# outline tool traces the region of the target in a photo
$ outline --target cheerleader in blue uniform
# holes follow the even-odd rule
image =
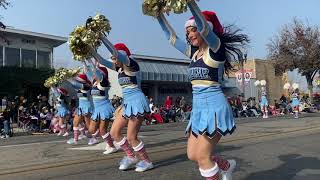
[[[79,139],[81,139],[85,138],[85,128],[89,128],[90,120],[91,115],[93,110],[93,105],[91,101],[90,93],[91,87],[91,83],[88,78],[86,74],[80,74],[74,79],[68,80],[76,91],[77,91],[77,96],[79,100],[77,111],[73,120],[73,127],[74,137],[68,140],[67,143],[70,144],[77,144]],[[80,127],[81,122],[83,122],[86,124],[82,127]]]
[[[116,117],[111,129],[111,134],[117,145],[121,147],[127,155],[121,160],[119,168],[121,170],[126,170],[130,168],[134,165],[136,166],[135,171],[142,172],[153,168],[153,164],[149,158],[142,141],[138,139],[138,133],[146,113],[150,113],[149,102],[141,90],[138,85],[137,73],[139,72],[139,65],[131,56],[129,49],[122,42],[113,46],[109,40],[104,36],[102,36],[102,41],[107,48],[111,52],[112,56],[110,60],[103,59],[98,53],[92,52],[95,59],[105,66],[119,73],[118,76],[118,82],[122,88],[123,102],[122,106],[116,110]],[[127,131],[127,138],[122,135],[121,131],[126,125],[128,126]],[[137,159],[134,152],[138,155]],[[138,158],[141,160],[138,162]]]
[[[59,130],[58,136],[62,135],[64,136],[68,136],[69,134],[67,131],[66,120],[68,120],[69,116],[69,111],[67,107],[67,103],[68,104],[66,99],[68,95],[68,91],[65,89],[61,87],[57,88],[55,87],[53,87],[51,88],[53,93],[57,99],[56,107],[57,109],[57,114],[55,115],[58,119],[57,127]]]
[[[108,127],[112,117],[113,117],[114,109],[109,99],[109,95],[108,94],[110,87],[110,83],[108,77],[108,72],[107,68],[104,67],[99,65],[98,67],[94,67],[95,69],[95,73],[93,76],[91,95],[94,109],[91,118],[91,120],[89,128],[89,132],[93,134],[98,131],[97,130],[98,125],[101,138],[106,142],[106,147],[104,152],[102,153],[105,154],[109,154],[113,153],[117,151],[117,148],[114,146],[113,141],[109,132],[105,132]]]
[[[294,90],[294,91],[291,96],[292,100],[291,98],[292,102],[291,105],[293,109],[294,113],[294,118],[299,118],[299,110],[300,102],[299,97],[298,90]]]
[[[222,135],[231,134],[235,129],[235,124],[232,111],[222,91],[221,86],[224,73],[233,68],[230,63],[231,60],[242,60],[243,54],[238,47],[249,42],[248,37],[242,34],[237,34],[238,31],[233,31],[228,28],[223,28],[220,23],[215,13],[207,11],[201,13],[200,9],[194,1],[189,1],[188,6],[194,16],[187,21],[185,26],[187,44],[178,37],[166,19],[164,14],[160,14],[157,18],[170,43],[181,52],[191,59],[188,71],[188,75],[192,85],[193,93],[193,107],[190,120],[186,130],[189,134],[187,152],[189,159],[198,163],[200,174],[207,179],[219,179],[219,175],[224,180],[232,180],[232,173],[236,165],[236,160],[226,160],[216,155],[212,156],[212,153],[220,139]]]
[[[263,118],[268,118],[268,101],[266,95],[267,97],[267,95],[266,91],[264,87],[261,87],[262,92],[261,93],[261,99],[260,106],[263,113]]]

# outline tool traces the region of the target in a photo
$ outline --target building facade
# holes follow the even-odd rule
[[[18,96],[22,95],[27,97],[32,98],[40,94],[47,94],[48,89],[43,86],[45,79],[52,75],[53,71],[54,57],[53,59],[54,48],[67,42],[67,38],[51,35],[16,29],[10,28],[4,29],[0,28],[0,72],[1,76],[0,91],[0,96]]]
[[[237,67],[238,71],[230,73],[230,78],[233,84],[238,88],[239,92],[243,93],[246,99],[250,97],[254,97],[258,100],[261,95],[261,93],[259,90],[254,84],[256,80],[266,80],[267,84],[266,83],[266,88],[268,96],[267,97],[271,105],[275,99],[279,99],[283,93],[283,86],[285,81],[283,76],[275,76],[275,69],[270,61],[266,60],[258,59],[249,59],[244,63],[243,72],[244,81],[242,81],[242,72],[241,67]]]
[[[0,27],[0,67],[9,66],[19,67],[36,68],[53,68],[53,52],[54,48],[63,44],[67,42],[67,38],[63,37],[45,34],[28,31],[10,28],[2,29]]]

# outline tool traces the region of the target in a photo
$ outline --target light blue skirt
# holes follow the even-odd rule
[[[138,88],[124,88],[122,94],[123,92],[123,109],[124,107],[123,113],[122,115],[126,118],[128,118],[142,116],[146,113],[150,113],[149,103],[147,99],[140,89]]]
[[[56,109],[58,110],[56,116],[59,117],[63,118],[67,116],[68,114],[69,116],[69,112],[67,108],[63,106],[61,106]]]
[[[268,101],[266,97],[267,96],[262,96],[261,99],[260,106],[263,107],[264,106],[268,106]]]
[[[291,103],[292,107],[294,107],[301,105],[300,104],[300,102],[298,98],[293,98],[292,101],[292,105]]]
[[[113,114],[115,110],[111,103],[109,99],[99,99],[93,98],[93,113],[91,117],[93,121],[103,120],[106,121],[110,120],[113,116]]]
[[[191,115],[189,123],[186,129],[186,133],[192,132],[192,134],[196,137],[199,135],[205,135],[209,137],[209,138],[213,138],[217,132],[224,136],[229,133],[232,134],[236,128],[232,110],[225,97],[220,87],[193,87],[193,103]]]
[[[86,98],[79,98],[79,102],[78,113],[79,116],[84,116],[90,114],[92,114],[93,110],[93,106],[91,102]]]

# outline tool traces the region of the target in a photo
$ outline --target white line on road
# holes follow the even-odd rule
[[[18,144],[14,145],[8,145],[0,146],[0,148],[16,147],[26,146],[33,145],[48,144],[57,143],[66,142],[66,140],[58,140],[56,141],[41,142],[31,143]],[[146,138],[146,136],[137,136],[140,138]],[[88,148],[88,150],[97,150],[94,148]],[[83,148],[86,149],[86,147]],[[100,149],[99,147],[98,149]]]
[[[66,142],[66,140],[60,140],[58,141],[52,141],[44,142],[30,143],[21,144],[11,145],[0,146],[0,148],[15,147],[25,146],[34,145],[46,144],[57,143]]]

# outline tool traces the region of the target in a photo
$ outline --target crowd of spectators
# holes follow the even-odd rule
[[[262,113],[259,100],[255,100],[257,99],[255,97],[251,97],[247,99],[244,98],[240,95],[239,95],[235,97],[229,97],[227,98],[232,108],[234,117],[257,117],[262,116]],[[285,96],[286,95],[282,95],[279,99],[274,99],[273,102],[269,102],[269,104],[267,108],[270,116],[276,116],[280,115],[291,114],[293,113],[293,109],[291,104],[291,100],[290,98]],[[320,109],[319,103],[317,102],[319,98],[320,97],[315,96],[314,102],[316,103],[312,104],[310,99],[309,96],[305,95],[300,98],[300,101],[299,112],[308,112],[310,113]]]
[[[146,124],[157,124],[182,121],[181,122],[187,121],[190,117],[190,114],[192,109],[191,105],[188,104],[183,96],[179,97],[177,97],[174,101],[171,96],[167,96],[163,104],[160,104],[156,105],[152,97],[149,97],[149,105],[151,110],[150,114],[146,116]]]
[[[3,97],[1,98],[0,117],[0,138],[7,138],[12,135],[12,123],[17,123],[19,127],[35,132],[51,132],[51,121],[55,113],[54,106],[51,106],[48,102],[48,97],[40,95],[33,99],[26,99],[24,96],[11,98]],[[171,96],[167,96],[164,102],[156,105],[152,97],[148,97],[151,113],[146,116],[145,121],[147,125],[152,124],[157,124],[173,122],[183,122],[189,120],[192,108],[191,104],[188,104],[183,96],[175,98],[175,101]],[[234,117],[257,117],[262,116],[262,113],[259,100],[254,97],[246,99],[239,95],[234,97],[226,97],[231,106]],[[269,102],[268,109],[269,116],[275,116],[293,113],[293,110],[291,104],[291,100],[283,94],[280,99],[274,99],[273,102]],[[300,99],[300,112],[313,112],[320,109],[320,96],[315,96],[313,105],[308,96],[302,96]],[[77,101],[75,97],[72,97],[69,102],[69,106],[71,113],[69,120],[70,128],[72,125],[72,120],[76,111],[76,107]],[[111,102],[115,109],[119,107],[122,103],[122,98],[113,94]]]
[[[29,128],[33,128],[34,131],[39,131],[39,129],[48,129],[52,118],[53,112],[53,107],[49,104],[46,96],[39,96],[34,99],[27,99],[23,96],[19,97],[17,96],[13,98],[2,97],[1,99],[0,120],[1,118],[0,125],[2,127],[1,136],[2,138],[6,138],[12,135],[11,128],[12,130],[12,123],[17,123],[19,127]]]

